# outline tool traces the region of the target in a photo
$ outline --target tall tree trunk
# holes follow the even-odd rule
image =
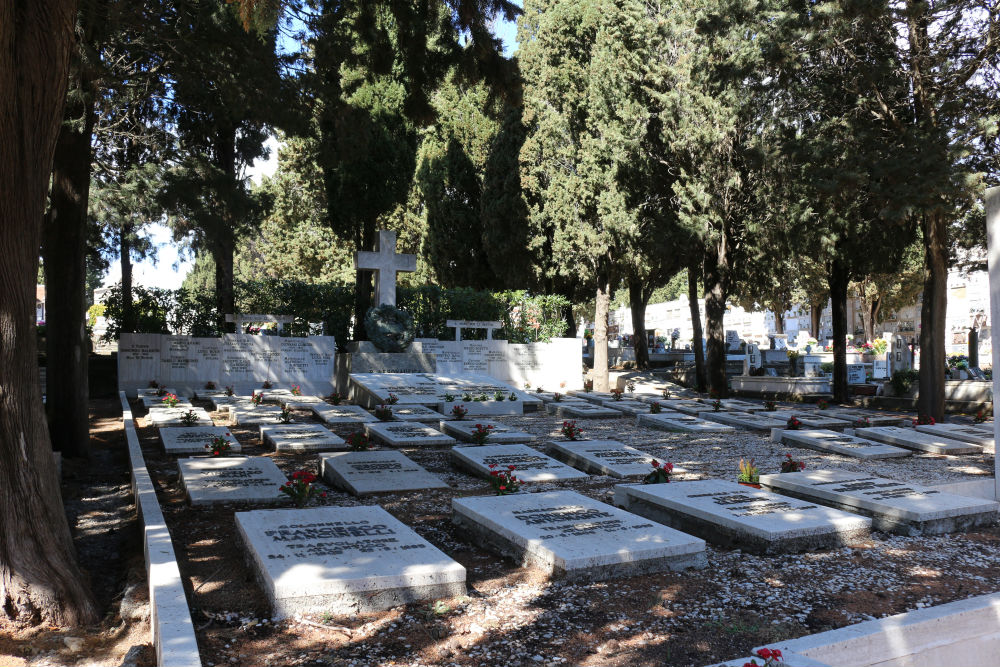
[[[568,304],[563,310],[564,318],[567,324],[566,337],[576,337],[576,332],[577,324],[574,318],[574,313],[572,304]]]
[[[610,281],[605,271],[599,271],[595,308],[594,331],[594,361],[593,374],[595,391],[605,392],[609,391],[608,346],[607,326],[610,298]]]
[[[945,215],[935,212],[923,216],[923,231],[925,258],[923,301],[921,306],[920,357],[918,411],[920,415],[928,415],[939,421],[944,417],[945,366],[947,362],[945,352],[948,258],[947,227]]]
[[[849,400],[846,361],[847,311],[846,307],[849,279],[846,262],[838,256],[834,260],[828,276],[831,302],[834,348],[833,396],[835,402],[844,403]]]
[[[74,86],[79,91],[66,106],[64,118],[55,150],[49,211],[44,224],[43,254],[46,278],[47,368],[46,407],[52,447],[67,457],[85,457],[89,449],[88,370],[88,343],[86,335],[86,276],[87,218],[91,164],[91,141],[94,118],[90,79],[82,70],[78,59],[74,58]]]
[[[34,322],[35,292],[41,224],[65,95],[76,5],[74,0],[36,0],[32,2],[0,1],[0,131],[0,309],[0,435],[0,613],[20,624],[86,624],[97,620],[97,610],[75,560],[74,549],[61,497],[41,396]]]
[[[127,222],[122,224],[119,233],[119,237],[121,276],[122,318],[121,333],[135,333],[137,326],[133,296],[133,270],[131,258],[131,242],[134,226]]]
[[[633,347],[635,355],[637,369],[647,369],[649,365],[649,356],[645,328],[645,316],[648,299],[650,298],[650,292],[644,289],[641,280],[631,278],[628,285],[633,329],[634,333],[633,340]]]
[[[236,314],[234,283],[234,251],[235,241],[231,229],[223,231],[212,245],[212,254],[215,264],[216,303],[219,331],[230,332],[235,332],[235,322],[226,322],[226,314]]]
[[[776,310],[774,311],[775,325],[775,332],[778,334],[785,334],[785,329],[784,314]]]
[[[696,383],[696,390],[704,392],[707,386],[707,378],[703,341],[703,334],[699,301],[699,288],[698,281],[701,274],[701,262],[694,258],[688,268],[688,297],[692,323],[693,338],[692,343],[695,359]]]
[[[367,312],[373,305],[374,289],[373,272],[369,270],[356,270],[356,281],[354,315],[355,322],[354,331],[354,339],[358,341],[369,340],[364,324]],[[374,249],[376,234],[376,221],[374,220],[365,221],[356,234],[356,251],[370,251]]]
[[[821,330],[822,312],[825,305],[810,304],[810,324],[811,336],[817,340],[822,345],[820,328]]]
[[[721,397],[727,396],[726,360],[727,356],[724,328],[724,319],[728,289],[729,260],[725,236],[713,247],[708,249],[704,265],[707,353],[707,379],[709,389]]]

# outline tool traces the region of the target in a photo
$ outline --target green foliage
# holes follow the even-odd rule
[[[94,304],[88,308],[87,317],[88,325],[91,327],[95,326],[98,317],[105,315],[107,306],[103,304]]]
[[[562,296],[532,295],[524,291],[487,292],[462,288],[447,290],[433,285],[416,288],[399,288],[397,293],[399,308],[413,316],[415,336],[454,340],[454,330],[444,324],[449,319],[478,320],[500,320],[503,326],[493,336],[514,343],[545,341],[564,335],[567,326],[561,314],[568,302]],[[310,323],[324,323],[328,334],[340,341],[351,340],[351,318],[354,295],[351,286],[274,279],[235,282],[237,312],[293,315],[297,319],[284,330],[294,336],[307,335]],[[140,320],[138,332],[163,333],[169,330],[196,336],[220,336],[214,297],[211,291],[182,288],[174,291],[136,287],[133,291]],[[113,287],[107,302],[108,340],[117,339],[120,333],[121,311],[120,285]],[[462,336],[468,339],[485,338],[485,331],[465,330]]]
[[[169,290],[154,288],[149,289],[135,285],[132,289],[132,295],[136,326],[135,333],[169,333],[167,326],[168,316],[175,307],[173,293]],[[107,320],[107,330],[104,336],[104,341],[118,340],[121,331],[123,294],[120,283],[112,286],[103,303]]]
[[[919,371],[914,369],[898,371],[893,374],[890,381],[894,391],[897,396],[904,396],[909,390],[914,382],[919,380]]]

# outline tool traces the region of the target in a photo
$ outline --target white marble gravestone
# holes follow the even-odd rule
[[[870,516],[876,529],[908,535],[939,534],[995,523],[1000,505],[993,501],[945,493],[917,485],[861,473],[831,470],[785,474],[761,475],[759,483],[780,493]]]
[[[374,416],[359,406],[353,405],[340,405],[336,406],[327,404],[314,404],[312,408],[313,413],[322,421],[328,424],[359,424],[378,421]]]
[[[556,458],[590,474],[605,475],[620,478],[645,476],[653,472],[652,461],[656,458],[647,453],[613,440],[580,440],[576,441],[551,441],[547,443],[547,452]],[[675,468],[675,473],[680,469]]]
[[[466,419],[462,420],[439,420],[439,427],[441,431],[454,437],[464,442],[474,442],[473,435],[478,424],[484,428],[492,427],[487,443],[491,444],[502,443],[521,443],[532,442],[537,439],[533,434],[513,429],[499,422],[479,419]]]
[[[733,433],[736,429],[732,426],[703,420],[692,416],[667,413],[639,415],[636,422],[638,426],[668,431],[687,433]]]
[[[280,493],[280,487],[288,480],[271,459],[264,457],[213,457],[209,458],[191,458],[178,460],[181,482],[193,506],[201,506],[235,502],[276,503],[287,497]]]
[[[695,417],[706,410],[706,403],[696,400],[682,400],[668,399],[661,402],[661,406],[664,411],[680,412]],[[707,404],[711,409],[712,402]]]
[[[837,408],[829,408],[822,413],[835,418],[856,422],[862,420],[867,420],[870,427],[884,426],[897,426],[902,425],[905,421],[903,417],[863,411]]]
[[[937,435],[921,432],[913,428],[891,427],[857,428],[854,434],[860,437],[912,450],[947,455],[978,454],[984,450],[981,445],[950,439]]]
[[[768,431],[774,428],[783,428],[786,424],[786,420],[771,416],[773,413],[764,412],[758,413],[713,411],[699,413],[699,417],[703,419],[733,426],[744,429]]]
[[[257,406],[241,404],[230,405],[229,411],[229,415],[231,422],[237,425],[277,424],[281,422],[282,408],[272,405],[261,405]]]
[[[456,439],[423,424],[412,422],[371,422],[364,425],[367,434],[378,442],[394,447],[412,447],[449,446],[457,443]]]
[[[326,428],[318,424],[306,423],[290,423],[288,424],[260,425],[260,436],[262,442],[273,447],[276,452],[312,452],[344,449],[348,446],[343,439]]]
[[[465,569],[380,507],[330,507],[296,510],[262,510],[235,513],[237,529],[248,551],[254,570],[270,602],[273,618],[285,618],[297,613],[327,613],[348,616],[385,609],[421,600],[447,598],[465,594]]]
[[[523,482],[539,482],[580,479],[587,479],[588,475],[523,444],[510,444],[506,445],[493,445],[456,447],[451,450],[452,461],[457,466],[485,479],[490,479],[492,470],[502,471],[509,470],[509,466],[514,466],[513,475]],[[496,466],[491,470],[490,465]]]
[[[445,482],[408,458],[401,452],[394,450],[372,450],[356,452],[342,452],[320,455],[321,475],[326,482],[337,488],[343,489],[357,496],[374,494],[449,488]]]
[[[279,398],[276,402],[281,406],[290,409],[301,409],[310,410],[314,405],[327,404],[323,397],[312,395],[290,395]]]
[[[934,424],[932,425],[918,425],[913,428],[917,431],[946,438],[979,445],[987,451],[995,451],[994,439],[991,434],[982,431],[972,426],[959,424]]]
[[[139,397],[143,406],[147,408],[160,408],[167,407],[163,400],[165,397],[153,395],[147,395]],[[181,397],[177,397],[177,407],[192,407],[192,405],[188,399]]]
[[[721,410],[746,413],[753,413],[766,411],[763,404],[750,402],[737,399],[719,399]],[[702,411],[707,409],[703,406],[714,407],[715,399],[707,398],[702,398],[697,401],[703,404]]]
[[[587,581],[707,566],[704,541],[571,491],[557,491],[542,493],[453,498],[453,520],[481,544],[506,556],[512,556],[524,565],[537,568],[554,577]]]
[[[409,421],[427,423],[437,423],[446,418],[445,415],[436,411],[421,405],[397,405],[392,405],[393,418],[400,421]]]
[[[616,418],[625,416],[622,412],[615,409],[594,404],[570,403],[550,403],[549,406],[555,406],[553,414],[558,417],[568,419]]]
[[[159,427],[169,426],[173,427],[182,426],[187,426],[181,418],[190,411],[196,415],[196,422],[190,426],[213,426],[213,421],[204,408],[197,407],[193,408],[189,407],[177,407],[175,408],[151,408],[145,418],[148,424]]]
[[[713,479],[709,480],[643,485],[619,485],[615,487],[615,504],[640,515],[726,547],[735,547],[756,553],[780,553],[833,548],[869,538],[871,521],[864,517],[727,481]]]
[[[226,427],[204,426],[196,427],[164,428],[159,429],[159,434],[163,444],[165,453],[169,455],[194,454],[206,454],[211,451],[205,445],[210,445],[215,438],[224,437],[230,445],[232,452],[239,452],[242,446]]]
[[[908,345],[903,336],[893,336],[890,355],[891,360],[890,367],[892,374],[902,371],[906,371],[912,369],[912,354]]]
[[[781,431],[781,442],[788,445],[838,454],[845,456],[863,459],[871,459],[894,458],[912,455],[912,451],[890,445],[832,431],[822,430],[786,430]]]
[[[866,384],[866,369],[864,364],[847,364],[848,384]]]
[[[853,422],[850,420],[836,418],[832,416],[825,415],[823,411],[803,411],[789,410],[791,411],[774,412],[765,414],[779,415],[786,421],[793,416],[801,422],[801,425],[807,429],[814,429],[842,431],[853,426]]]
[[[626,415],[632,416],[649,413],[650,409],[649,404],[641,401],[624,399],[617,401],[613,399],[608,400],[606,399],[600,404],[606,407],[616,410]]]

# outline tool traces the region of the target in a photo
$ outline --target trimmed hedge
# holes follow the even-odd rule
[[[464,288],[446,289],[431,285],[414,288],[397,288],[397,306],[414,316],[416,337],[452,340],[455,332],[444,323],[450,319],[500,321],[503,327],[494,333],[494,338],[520,343],[548,340],[565,334],[567,326],[563,313],[570,303],[562,296],[532,295],[525,291],[488,292]],[[284,330],[289,336],[308,335],[310,323],[324,323],[327,332],[339,341],[351,340],[354,294],[354,287],[326,284],[314,284],[289,280],[266,279],[254,281],[237,281],[234,285],[238,312],[295,316],[295,321]],[[133,287],[133,299],[139,318],[139,333],[163,333],[169,331],[204,337],[219,336],[213,292],[208,291],[168,290]],[[121,287],[119,283],[113,287],[105,301],[108,324],[107,339],[113,340],[119,337],[121,317]],[[463,330],[463,339],[485,339],[485,330]]]

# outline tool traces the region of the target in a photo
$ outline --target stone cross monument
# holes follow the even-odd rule
[[[355,253],[354,260],[355,269],[362,270],[372,270],[375,274],[375,305],[386,305],[396,306],[396,272],[416,272],[416,254],[396,254],[396,231],[379,230],[375,252],[362,251]]]

